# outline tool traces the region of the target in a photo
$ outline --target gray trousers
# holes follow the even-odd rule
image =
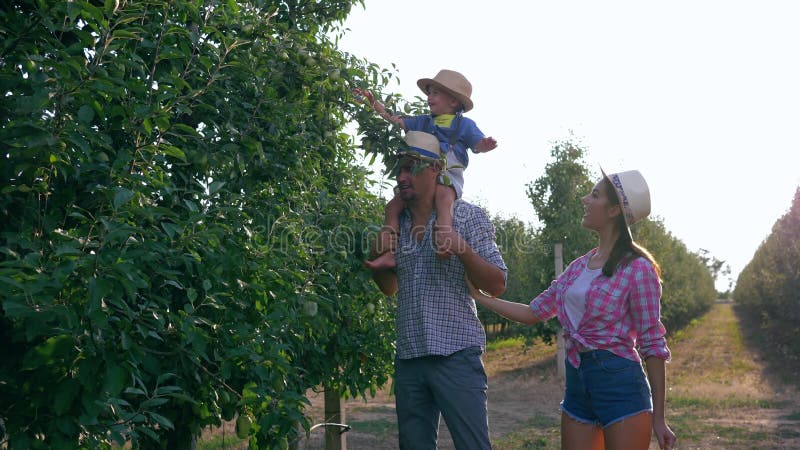
[[[429,356],[411,359],[395,359],[395,390],[400,450],[417,450],[436,449],[440,414],[444,419],[458,450],[491,449],[488,424],[487,399],[487,378],[481,358],[481,347],[471,347],[446,356]]]

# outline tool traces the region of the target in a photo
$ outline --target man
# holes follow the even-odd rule
[[[436,237],[455,257],[437,259],[432,237],[436,214],[434,202],[437,178],[441,169],[439,144],[435,136],[424,132],[408,131],[405,139],[410,148],[399,155],[397,189],[406,206],[401,216],[396,253],[396,270],[378,270],[373,272],[373,278],[384,294],[391,296],[397,293],[397,353],[395,361],[395,389],[400,449],[436,449],[440,413],[444,417],[457,449],[490,449],[487,407],[487,379],[481,358],[485,343],[485,335],[466,282],[466,276],[479,289],[496,296],[505,290],[506,268],[494,239],[494,227],[483,210],[460,199],[454,203],[453,229],[437,231]]]

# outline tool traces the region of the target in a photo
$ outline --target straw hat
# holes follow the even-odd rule
[[[470,98],[473,90],[471,84],[460,72],[444,69],[439,71],[433,79],[427,78],[418,79],[417,84],[420,89],[427,94],[428,88],[432,85],[447,92],[459,101],[463,106],[465,113],[473,108],[473,103]]]
[[[441,158],[439,141],[435,136],[429,133],[418,131],[407,131],[403,140],[408,144],[409,148],[401,151],[397,154],[400,156],[408,156],[421,159],[433,160],[437,161]]]
[[[642,175],[638,170],[634,170],[608,174],[606,174],[601,167],[601,172],[603,176],[614,188],[621,206],[628,233],[631,237],[630,227],[637,222],[650,214],[651,208],[650,194],[648,186]]]

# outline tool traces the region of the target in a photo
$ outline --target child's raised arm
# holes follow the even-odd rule
[[[497,141],[492,137],[485,137],[479,141],[475,146],[474,151],[477,153],[481,153],[491,151],[497,147]]]
[[[405,131],[408,131],[401,117],[398,115],[393,116],[387,111],[382,103],[374,99],[374,95],[370,91],[357,88],[353,91],[357,98],[361,98],[366,99],[368,104],[377,112],[380,117],[389,122],[400,127]]]

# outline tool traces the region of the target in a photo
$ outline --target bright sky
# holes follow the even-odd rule
[[[472,154],[465,176],[464,199],[486,205],[492,214],[511,215],[536,225],[536,215],[526,194],[526,185],[542,175],[554,142],[573,136],[588,152],[587,162],[595,168],[601,164],[607,172],[640,169],[650,185],[653,215],[662,219],[668,230],[694,252],[702,248],[731,265],[733,282],[779,218],[787,212],[800,182],[800,27],[800,1],[632,1],[406,0],[402,1],[366,0],[364,9],[356,5],[346,23],[348,31],[339,48],[390,69],[395,63],[401,83],[387,88],[409,99],[421,94],[415,80],[433,76],[443,67],[461,72],[472,82],[474,109],[467,113],[485,133],[498,139],[499,147],[489,154]],[[716,283],[719,290],[727,289],[728,279]]]

